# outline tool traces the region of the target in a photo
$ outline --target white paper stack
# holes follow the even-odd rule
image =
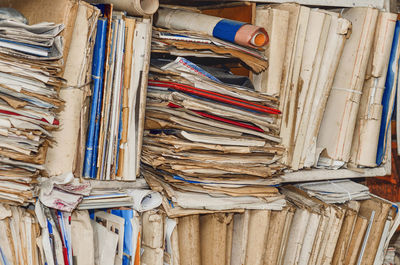
[[[2,20],[0,24],[0,133],[0,201],[10,201],[14,203],[25,203],[32,200],[33,192],[33,185],[44,166],[48,146],[51,140],[51,132],[59,127],[59,121],[56,113],[62,105],[62,101],[59,97],[59,90],[65,81],[58,75],[62,68],[63,43],[60,33],[64,29],[64,25],[45,22],[33,25],[29,25],[14,21]]]
[[[329,181],[313,182],[299,184],[295,185],[306,192],[311,196],[313,196],[327,203],[343,203],[347,201],[354,200],[364,200],[370,198],[369,188],[361,184],[346,179],[344,180],[333,180]]]
[[[352,22],[352,33],[345,45],[343,52],[337,71],[321,125],[317,143],[317,147],[322,151],[318,164],[321,166],[332,168],[337,168],[342,166],[349,161],[352,141],[357,118],[357,114],[361,97],[369,56],[372,46],[379,10],[371,8],[351,8],[342,12],[343,17]]]
[[[382,116],[382,99],[385,87],[386,78],[393,38],[396,22],[397,14],[386,12],[381,12],[378,17],[372,52],[369,57],[369,63],[358,113],[356,127],[354,132],[350,162],[356,166],[372,167],[376,166],[376,157],[378,146],[378,142]]]

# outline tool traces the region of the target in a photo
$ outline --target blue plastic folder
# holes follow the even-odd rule
[[[121,217],[125,219],[124,230],[124,235],[123,252],[124,252],[122,265],[129,265],[131,264],[131,260],[134,259],[135,251],[134,247],[133,246],[133,240],[137,240],[133,236],[133,222],[130,220],[133,219],[133,211],[132,209],[129,209],[125,210],[111,210],[111,213],[117,216]]]
[[[92,69],[92,77],[93,83],[91,107],[90,114],[86,145],[86,150],[84,160],[83,176],[86,178],[95,178],[96,174],[96,158],[94,155],[95,131],[95,125],[100,116],[99,110],[101,105],[102,97],[105,56],[106,35],[107,31],[107,20],[104,18],[99,18],[97,25],[97,31],[94,49]]]
[[[387,137],[390,132],[390,121],[393,114],[394,104],[394,100],[390,100],[396,97],[395,96],[397,90],[398,84],[399,58],[397,51],[399,45],[400,23],[398,20],[396,24],[389,62],[388,70],[385,84],[385,88],[382,100],[382,117],[379,138],[377,153],[376,164],[380,165],[384,159],[387,147]]]

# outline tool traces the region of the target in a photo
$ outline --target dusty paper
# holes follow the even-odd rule
[[[350,37],[346,42],[329,97],[319,133],[317,145],[318,148],[325,149],[320,158],[318,165],[337,168],[349,161],[352,142],[361,95],[368,61],[369,54],[371,50],[376,23],[378,15],[378,10],[371,8],[352,8],[346,10],[342,13],[343,17],[352,21],[352,33]]]
[[[89,58],[90,54],[90,39],[95,32],[96,21],[99,15],[99,11],[93,7],[83,2],[80,2],[74,31],[72,37],[69,55],[66,61],[66,65],[64,74],[64,78],[68,81],[67,86],[71,88],[61,89],[60,96],[65,102],[64,109],[60,112],[59,116],[61,127],[53,135],[56,142],[49,148],[46,161],[46,167],[50,176],[58,175],[74,171],[75,167],[78,142],[80,128],[81,110],[83,106],[85,91],[86,73],[91,66]]]
[[[369,63],[358,113],[356,127],[354,133],[351,155],[351,163],[357,166],[363,166],[372,167],[376,166],[376,158],[382,114],[382,100],[385,84],[387,71],[396,21],[397,14],[385,12],[380,12],[378,19],[374,40],[373,49],[369,59]]]

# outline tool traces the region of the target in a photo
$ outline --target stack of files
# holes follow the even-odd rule
[[[81,1],[76,4],[76,16],[74,20],[74,26],[70,27],[72,32],[69,48],[67,46],[68,54],[65,60],[64,69],[62,75],[66,82],[67,89],[60,90],[60,97],[64,102],[64,106],[59,114],[59,118],[61,126],[53,135],[54,139],[54,144],[49,148],[48,155],[46,159],[46,170],[49,176],[57,176],[72,173],[76,176],[81,176],[83,156],[83,145],[85,130],[81,129],[82,124],[86,124],[88,108],[88,98],[90,87],[90,69],[93,52],[94,41],[96,32],[96,25],[100,12],[97,8],[85,2]]]
[[[203,34],[185,31],[181,31],[169,29],[156,28],[153,30],[152,51],[161,54],[166,53],[177,56],[191,56],[198,57],[221,58],[231,58],[240,60],[241,63],[251,68],[254,72],[259,73],[267,69],[268,67],[267,57],[261,52],[257,50],[248,48],[208,36]]]
[[[361,201],[351,201],[342,205],[327,204],[309,197],[294,187],[288,187],[286,191],[291,202],[281,210],[245,210],[241,212],[224,212],[186,215],[173,218],[167,216],[161,211],[150,211],[143,214],[142,226],[143,230],[142,246],[143,250],[142,262],[148,264],[168,264],[229,264],[233,265],[250,264],[382,264],[386,247],[387,240],[391,237],[390,233],[396,230],[398,218],[395,214],[396,208],[390,203],[378,198]],[[376,211],[372,216],[370,210]],[[383,210],[377,210],[380,205]]]
[[[316,142],[322,118],[346,39],[350,32],[351,22],[341,17],[339,13],[331,12],[320,9],[314,9],[296,4],[287,3],[283,4],[258,6],[256,12],[256,21],[257,25],[266,27],[269,33],[271,41],[265,52],[269,60],[269,67],[265,72],[252,76],[256,90],[263,94],[274,96],[278,95],[280,99],[279,109],[284,113],[279,120],[281,143],[288,150],[281,161],[294,170],[311,167],[316,165],[315,159],[317,155]]]
[[[127,207],[91,211],[83,210],[75,210],[70,214],[45,207],[39,202],[32,208],[14,207],[0,204],[0,261],[4,264],[115,264],[252,264],[382,264],[390,240],[400,223],[397,205],[374,196],[366,200],[356,201],[352,200],[344,204],[328,204],[310,196],[293,186],[282,187],[282,192],[287,196],[288,204],[280,209],[246,209],[214,212],[198,211],[180,212],[172,216],[160,209],[150,208],[143,212]]]
[[[52,131],[58,128],[60,123],[57,116],[57,112],[63,103],[59,96],[59,91],[65,80],[59,77],[59,73],[62,69],[63,42],[60,34],[65,26],[48,22],[31,25],[9,20],[2,20],[0,24],[2,35],[0,39],[0,142],[0,200],[22,204],[32,200],[33,192],[33,185],[41,171],[45,169],[44,165],[48,147],[52,140]],[[13,39],[16,35],[21,37],[17,40]]]
[[[161,205],[162,199],[161,195],[157,192],[147,189],[114,189],[111,188],[107,189],[93,189],[89,196],[85,196],[82,201],[78,206],[78,209],[101,209],[108,208],[129,206],[136,210],[136,211],[141,212],[156,208]]]
[[[262,67],[265,57],[259,50],[244,43],[238,44],[236,37],[230,40],[218,35],[217,30],[204,32],[205,28],[218,28],[219,23],[225,24],[225,19],[193,13],[194,19],[210,24],[185,24],[181,19],[190,15],[189,11],[160,9],[155,26],[161,27],[153,30],[151,67],[149,76],[146,109],[145,129],[141,159],[143,163],[142,174],[153,190],[163,192],[163,205],[169,216],[176,216],[182,214],[244,209],[281,209],[284,205],[284,201],[275,186],[281,181],[279,177],[284,167],[279,161],[286,150],[280,145],[279,128],[276,122],[279,115],[279,100],[275,97],[257,93],[248,77],[233,74],[229,69],[229,65],[237,65],[238,59],[256,73],[266,69],[266,65]],[[230,25],[255,27],[241,22],[229,20]],[[179,17],[171,21],[169,12]]]
[[[145,135],[142,156],[142,162],[156,168],[184,178],[189,177],[197,178],[210,177],[220,178],[225,177],[260,178],[271,178],[279,175],[283,167],[279,162],[284,150],[279,144],[278,128],[275,122],[277,117],[280,112],[274,108],[276,99],[266,96],[261,96],[246,87],[224,83],[201,67],[182,57],[178,57],[173,61],[155,60],[152,64],[159,68],[153,69],[149,80],[148,97],[146,108]],[[235,80],[235,75],[224,73],[227,79]],[[218,68],[208,68],[213,71],[218,71]]]
[[[350,37],[346,42],[340,62],[334,80],[331,93],[328,100],[318,137],[317,146],[322,152],[318,162],[319,166],[331,168],[339,168],[349,161],[351,154],[351,149],[357,118],[357,112],[358,112],[369,60],[373,46],[375,31],[378,20],[379,11],[376,8],[349,8],[342,12],[343,17],[352,22],[352,32]],[[365,148],[365,144],[361,147]]]
[[[164,219],[161,214],[149,213],[153,220],[152,226],[148,227],[147,216],[143,215],[143,239],[144,253],[141,260],[147,264],[163,264],[162,254],[166,264],[230,264],[234,265],[245,264],[282,264],[281,257],[287,241],[287,229],[293,217],[293,207],[287,207],[281,211],[261,210],[247,210],[241,213],[226,213],[196,214],[172,219],[168,217]],[[164,253],[159,250],[161,235],[163,231],[164,226],[165,242]],[[145,252],[147,251],[153,254],[152,259]],[[165,226],[159,224],[164,222]]]
[[[85,210],[77,210],[71,213],[67,213],[48,208],[36,203],[35,210],[35,218],[28,213],[33,211],[19,210],[22,214],[16,215],[18,209],[11,208],[12,216],[0,216],[0,225],[6,229],[8,220],[12,230],[8,229],[9,235],[0,237],[1,258],[9,260],[5,264],[27,264],[31,265],[46,264],[50,265],[61,264],[67,265],[78,264],[92,264],[96,265],[111,264],[119,265],[126,264],[135,264],[139,265],[141,240],[141,216],[134,210],[130,208],[123,208],[94,211],[90,213]],[[17,238],[14,240],[13,234],[20,235],[21,239]],[[21,220],[20,227],[14,225]],[[13,258],[21,261],[13,263]],[[29,217],[33,218],[32,222],[28,222]],[[9,252],[15,249],[15,253]],[[31,230],[26,229],[31,226]],[[34,244],[29,246],[30,242]]]
[[[110,264],[120,265],[125,264],[139,264],[140,256],[137,249],[141,244],[141,217],[135,210],[128,208],[121,208],[104,211],[104,210],[90,212],[83,210],[77,210],[71,213],[54,210],[37,203],[34,210],[35,216],[32,221],[23,223],[20,218],[28,219],[30,211],[21,211],[22,216],[15,216],[13,208],[12,217],[5,216],[4,220],[0,219],[0,224],[5,225],[10,219],[11,231],[8,227],[8,233],[29,237],[32,232],[32,240],[17,240],[8,242],[12,237],[7,237],[1,231],[0,247],[3,252],[0,257],[7,258],[9,262],[1,264],[29,264],[33,265],[44,264],[54,265],[59,264],[69,265],[76,264],[93,264],[97,265]],[[22,241],[25,245],[33,242],[34,245],[22,249],[23,253],[33,251],[24,256],[24,262],[13,262],[12,258],[20,258],[17,251],[15,256],[8,255],[13,245],[16,245],[15,250],[21,252]],[[22,226],[14,228],[14,223],[21,220]],[[21,230],[30,225],[34,225],[31,231]],[[7,245],[2,243],[12,243]]]
[[[384,93],[389,94],[384,90],[392,91],[390,86],[385,89],[385,85],[387,73],[391,71],[389,67],[389,60],[391,56],[391,49],[398,40],[398,34],[394,40],[397,14],[386,12],[380,12],[378,18],[372,49],[369,59],[368,66],[359,108],[353,139],[350,162],[353,166],[372,167],[381,164],[377,159],[377,154],[381,123],[385,124],[387,122],[381,120],[384,114],[383,109],[387,112],[391,111],[389,115],[391,117],[392,108],[386,104],[382,104],[383,97]],[[386,134],[386,125],[383,125],[384,130]],[[394,104],[394,92],[392,104]]]
[[[36,246],[36,241],[40,236],[41,232],[37,221],[31,210],[26,209],[21,207],[17,207],[0,204],[0,264],[21,264],[38,265],[44,263],[40,263],[40,255],[39,250]]]
[[[309,196],[304,192],[292,186],[282,188],[282,192],[290,202],[294,204],[296,208],[290,228],[286,249],[283,260],[283,264],[322,264],[323,260],[327,264],[331,263],[342,225],[345,215],[345,209],[334,205],[330,205]]]
[[[398,206],[394,204],[376,196],[360,201],[352,200],[339,204],[326,203],[316,198],[311,197],[305,192],[293,186],[285,186],[281,190],[289,202],[295,206],[293,219],[290,226],[286,250],[283,256],[283,264],[382,264],[386,250],[389,246],[389,242],[399,224]]]
[[[308,195],[315,197],[327,203],[344,203],[348,201],[355,200],[365,200],[370,198],[370,193],[368,187],[350,180],[346,179],[344,180],[333,180],[317,182],[311,182],[299,184],[296,184],[296,188],[297,187],[308,193]]]
[[[172,175],[164,171],[155,170],[147,166],[143,166],[142,174],[153,191],[161,192],[162,198],[162,206],[169,217],[176,217],[184,215],[208,213],[226,211],[237,211],[241,212],[245,209],[268,209],[281,210],[286,204],[284,197],[280,195],[277,189],[266,184],[253,179],[226,179],[216,180],[212,178],[204,180],[187,180],[181,177]]]
[[[397,79],[398,36],[395,32],[396,15],[388,12],[381,12],[376,9],[360,7],[329,11],[320,9],[314,9],[296,4],[286,3],[285,4],[261,5],[257,7],[255,20],[257,25],[265,27],[269,33],[270,44],[263,53],[269,60],[268,70],[253,75],[254,88],[262,94],[280,97],[279,109],[283,114],[278,121],[282,143],[287,150],[281,161],[292,170],[298,170],[303,168],[320,167],[335,169],[345,166],[355,167],[375,167],[386,161],[389,121],[392,115]]]
[[[281,264],[281,254],[285,247],[287,239],[287,227],[293,217],[293,207],[288,207],[281,211],[261,210],[247,210],[242,213],[226,213],[196,214],[175,218],[165,217],[159,212],[146,212],[143,216],[143,238],[142,245],[143,249],[142,262],[148,264],[230,264],[234,265],[245,264]],[[165,245],[163,244],[163,233]]]
[[[125,180],[134,180],[139,172],[139,161],[144,119],[144,101],[146,97],[146,89],[150,49],[151,23],[149,19],[141,19],[126,16],[124,12],[112,11],[112,5],[101,5],[100,7],[103,11],[103,17],[98,20],[97,33],[94,51],[92,75],[93,82],[85,149],[83,170],[82,177],[103,180],[110,180],[114,179]]]

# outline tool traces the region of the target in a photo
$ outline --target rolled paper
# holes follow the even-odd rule
[[[245,24],[238,30],[235,36],[235,43],[236,43],[243,46],[248,46],[261,47],[267,44],[268,42],[268,37],[267,33],[264,28],[263,28],[249,24]]]
[[[162,8],[158,10],[155,22],[156,26],[170,29],[179,30],[191,31],[206,34],[222,40],[238,44],[244,46],[254,48],[265,46],[268,42],[268,34],[264,28],[241,22],[208,15],[188,11],[166,8]]]
[[[117,10],[126,11],[129,15],[146,16],[154,14],[157,10],[159,6],[159,1],[157,0],[90,0],[87,2],[98,4],[112,4],[115,10]]]

